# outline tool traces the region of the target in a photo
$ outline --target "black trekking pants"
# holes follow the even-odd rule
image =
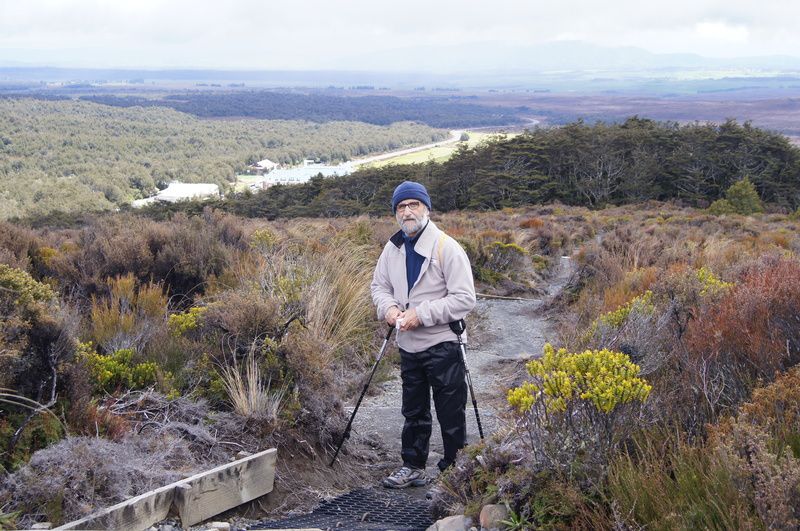
[[[465,380],[465,372],[458,343],[452,342],[443,342],[421,352],[413,353],[400,349],[401,359],[402,394],[402,413],[405,418],[402,434],[402,457],[404,465],[413,468],[425,468],[429,451],[429,441],[432,429],[432,420],[430,408],[430,394],[432,388],[437,417],[441,428],[444,450],[444,458],[437,464],[442,471],[454,462],[458,451],[466,445],[466,420],[465,411],[467,399],[467,386]]]

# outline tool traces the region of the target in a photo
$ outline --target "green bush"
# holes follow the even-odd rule
[[[737,214],[748,215],[763,212],[763,206],[758,193],[753,183],[746,177],[741,180],[731,185],[726,192],[726,198]]]
[[[108,355],[99,354],[93,350],[91,343],[80,344],[80,356],[87,364],[96,390],[110,393],[124,389],[141,389],[156,384],[158,379],[158,365],[152,362],[133,363],[134,351],[130,349],[120,349]]]
[[[722,215],[734,214],[737,213],[733,205],[726,199],[718,199],[709,206],[708,211],[710,214],[719,216]]]
[[[0,289],[14,298],[14,304],[18,306],[26,307],[32,304],[37,303],[48,302],[54,299],[55,294],[50,287],[35,280],[26,272],[20,269],[13,268],[5,264],[0,264]]]
[[[190,331],[195,330],[201,325],[203,315],[207,312],[207,307],[192,307],[185,312],[180,313],[170,314],[168,318],[168,327],[173,336],[177,337],[181,336]]]

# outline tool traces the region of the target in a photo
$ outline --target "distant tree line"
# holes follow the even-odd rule
[[[718,125],[664,123],[633,117],[620,124],[586,124],[580,121],[558,128],[533,130],[512,138],[499,138],[471,149],[464,146],[447,162],[440,164],[401,165],[360,171],[346,177],[326,178],[318,177],[303,185],[274,187],[254,195],[245,194],[221,202],[216,206],[238,214],[270,218],[304,216],[345,216],[365,213],[386,214],[394,186],[408,178],[425,183],[432,196],[434,209],[441,211],[464,209],[489,210],[558,201],[565,204],[595,207],[652,200],[679,200],[702,208],[724,196],[730,185],[748,177],[764,201],[788,209],[796,209],[800,203],[800,150],[781,135],[731,121]],[[174,209],[199,209],[203,206],[186,204],[170,207]]]
[[[442,140],[448,133],[417,123],[403,122],[384,127],[358,122],[332,122],[321,124],[304,121],[267,120],[202,120],[170,109],[158,107],[122,109],[73,100],[58,101],[26,98],[0,98],[0,219],[45,215],[53,211],[76,212],[107,210],[155,193],[157,186],[172,181],[217,183],[224,188],[249,164],[265,158],[285,164],[298,163],[307,158],[328,162],[340,162],[366,155]]]
[[[119,107],[144,106],[163,106],[204,118],[245,117],[273,120],[307,120],[320,123],[335,121],[357,121],[379,125],[386,125],[403,121],[415,121],[439,128],[452,128],[518,124],[524,121],[511,109],[448,100],[441,97],[402,98],[391,96],[336,96],[317,94],[282,93],[267,91],[251,91],[247,92],[193,92],[182,94],[171,94],[159,99],[146,98],[135,96],[102,95],[84,96],[84,100]]]

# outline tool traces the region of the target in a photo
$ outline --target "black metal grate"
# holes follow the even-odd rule
[[[424,531],[434,523],[429,511],[429,504],[425,501],[413,498],[401,492],[391,490],[359,489],[323,503],[310,514],[270,522],[264,521],[248,527],[252,530],[298,528],[319,528],[323,530],[340,531]]]

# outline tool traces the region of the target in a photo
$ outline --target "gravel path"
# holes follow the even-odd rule
[[[525,360],[541,354],[544,343],[555,339],[552,327],[544,310],[546,300],[504,300],[479,298],[475,309],[468,318],[470,341],[466,359],[472,379],[484,432],[487,437],[497,428],[498,413],[504,406],[505,390],[514,384],[521,372]],[[400,437],[403,421],[400,409],[401,399],[401,385],[399,369],[395,367],[389,380],[378,386],[381,392],[364,398],[353,424],[353,431],[385,451],[387,471],[400,465]],[[574,273],[574,262],[568,257],[562,257],[555,273],[548,281],[546,288],[547,299],[559,294]],[[435,465],[442,456],[442,446],[440,430],[434,414],[434,423],[428,467],[429,474],[435,476],[438,472]],[[467,410],[468,443],[479,441],[478,431],[471,400],[468,400]]]

